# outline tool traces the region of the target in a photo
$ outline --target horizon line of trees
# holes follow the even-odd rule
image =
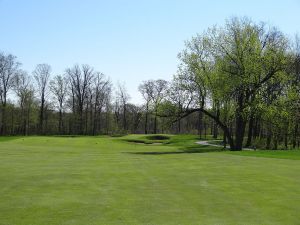
[[[300,41],[298,37],[293,40],[288,39],[281,31],[264,23],[257,24],[246,18],[232,18],[222,27],[215,26],[186,42],[186,47],[178,56],[180,60],[177,72],[171,82],[160,79],[143,81],[138,88],[144,100],[144,105],[136,105],[129,102],[130,97],[124,84],[117,84],[115,89],[109,78],[88,65],[76,65],[66,69],[62,75],[51,76],[51,66],[47,64],[38,64],[30,76],[21,66],[14,55],[0,53],[0,135],[27,135],[38,134],[42,135],[65,134],[89,135],[139,133],[190,133],[197,134],[201,137],[210,134],[215,138],[222,134],[224,146],[229,143],[231,150],[241,150],[243,146],[271,149],[279,149],[300,148]]]
[[[38,64],[31,74],[23,70],[16,57],[10,54],[0,53],[0,135],[88,135],[111,134],[143,133],[172,132],[177,130],[170,125],[163,124],[157,113],[158,107],[166,93],[165,92],[168,82],[163,80],[152,81],[154,89],[146,105],[136,105],[129,102],[130,97],[124,84],[118,83],[114,89],[110,78],[87,64],[80,65],[76,64],[72,67],[66,69],[64,73],[59,75],[53,76],[51,66],[47,64]],[[146,95],[141,84],[139,90],[144,97]]]

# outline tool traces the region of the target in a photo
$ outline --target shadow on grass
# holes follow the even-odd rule
[[[146,136],[147,139],[152,140],[168,140],[171,138],[169,136],[165,135],[149,135],[151,136]]]
[[[18,136],[1,136],[0,138],[0,142],[12,141],[13,140],[19,139],[22,137]]]
[[[184,154],[201,153],[216,152],[220,152],[227,151],[222,148],[218,148],[205,146],[199,145],[201,146],[192,146],[182,147],[177,150],[179,151],[158,151],[134,152],[125,152],[129,154],[146,155],[161,155],[180,154]]]
[[[83,135],[52,135],[54,136],[50,136],[53,137],[67,138],[72,138],[83,137]]]

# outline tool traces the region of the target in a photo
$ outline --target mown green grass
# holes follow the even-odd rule
[[[148,139],[140,135],[116,138],[108,137],[52,137],[0,138],[0,225],[83,224],[237,224],[299,224],[300,198],[300,161],[292,159],[299,157],[298,152],[273,152],[267,153],[251,152],[231,153],[217,148],[195,145],[196,136],[189,135],[174,136],[160,144],[147,144],[130,142],[126,139]],[[290,155],[290,159],[270,158],[277,154]],[[264,157],[250,157],[259,154]]]
[[[236,155],[247,156],[259,157],[276,158],[287,159],[296,160],[300,160],[300,150],[260,150],[258,151],[248,151],[232,152],[228,152],[228,153]]]

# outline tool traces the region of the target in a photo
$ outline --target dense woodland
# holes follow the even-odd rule
[[[186,42],[186,48],[178,55],[180,63],[172,81],[158,80],[150,80],[142,82],[138,88],[145,101],[143,105],[131,104],[125,85],[119,84],[113,85],[109,77],[87,65],[75,65],[68,68],[60,75],[52,74],[50,64],[38,64],[33,72],[24,71],[16,56],[6,53],[0,53],[0,129],[1,135],[98,135],[102,134],[115,135],[130,133],[186,133],[197,134],[203,138],[207,135],[223,138],[224,145],[229,144],[232,150],[241,150],[243,146],[271,149],[283,149],[300,148],[300,39],[288,37],[276,28],[263,23],[255,23],[246,18],[233,18],[221,27],[213,27]]]

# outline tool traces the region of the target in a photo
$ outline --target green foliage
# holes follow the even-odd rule
[[[288,109],[279,111],[277,106],[273,106],[276,100],[281,105],[286,105],[280,101],[287,101],[287,95],[292,79],[288,71],[291,66],[293,58],[289,51],[289,42],[285,35],[274,27],[268,27],[263,23],[255,23],[247,18],[233,18],[226,22],[225,26],[220,27],[216,26],[194,37],[186,43],[186,49],[182,51],[179,55],[181,61],[178,74],[175,80],[179,80],[182,88],[191,92],[190,97],[191,101],[186,106],[185,110],[187,113],[196,110],[202,111],[211,118],[222,128],[232,149],[240,150],[242,146],[247,124],[251,118],[262,116],[261,114],[267,114],[267,117],[272,117],[274,113],[279,118],[277,122],[282,125],[282,120],[290,118],[290,110]],[[264,110],[267,104],[268,109]],[[278,125],[277,130],[281,128]]]

